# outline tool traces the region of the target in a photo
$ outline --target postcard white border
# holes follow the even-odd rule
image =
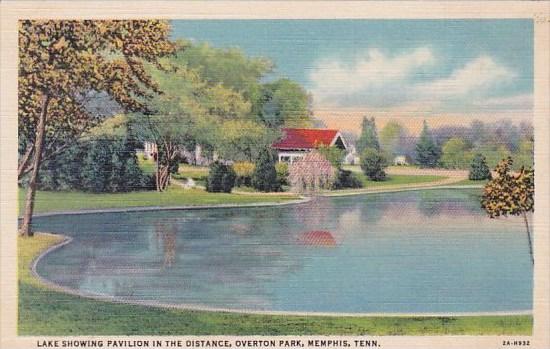
[[[368,336],[373,339],[378,339],[384,348],[500,348],[504,339],[519,340],[531,340],[530,348],[545,349],[550,347],[550,223],[549,207],[550,139],[549,115],[550,77],[550,2],[491,1],[483,2],[466,1],[462,2],[360,2],[354,1],[328,2],[302,1],[298,2],[278,1],[263,2],[229,1],[194,2],[160,1],[2,1],[1,12],[0,148],[0,209],[1,277],[0,348],[35,348],[38,337],[18,337],[16,332],[17,318],[17,262],[16,258],[17,174],[17,20],[25,18],[83,19],[144,18],[175,19],[393,19],[477,19],[529,18],[534,20],[535,52],[535,101],[534,116],[535,134],[536,210],[534,216],[535,274],[534,301],[534,327],[532,336]],[[159,338],[136,336],[131,339]],[[190,336],[179,336],[170,338],[184,339]],[[95,337],[125,339],[129,337]],[[319,336],[305,336],[300,338],[319,338]],[[47,337],[63,339],[68,337]]]

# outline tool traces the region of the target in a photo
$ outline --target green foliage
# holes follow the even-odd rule
[[[232,167],[224,164],[218,161],[214,161],[211,165],[209,169],[209,174],[207,178],[206,187],[207,192],[221,192],[230,193],[233,187],[235,186],[236,174]]]
[[[471,163],[472,157],[469,144],[463,139],[458,137],[453,137],[448,140],[442,147],[441,163],[443,167],[451,169],[464,169],[468,168],[469,164]]]
[[[345,154],[344,150],[341,149],[335,146],[331,146],[322,144],[322,145],[318,146],[317,149],[319,153],[323,155],[326,159],[330,161],[331,165],[338,169],[342,167]]]
[[[262,91],[262,103],[261,118],[264,123],[270,127],[306,127],[311,126],[311,120],[310,101],[307,93],[304,88],[294,81],[285,78],[263,85]]]
[[[486,159],[483,155],[478,153],[474,157],[471,163],[468,179],[471,180],[484,180],[492,178],[491,172],[487,164]]]
[[[439,160],[441,155],[441,151],[434,141],[431,135],[426,121],[424,121],[423,128],[419,140],[416,145],[416,160],[418,164],[422,167],[426,167],[431,168],[439,166]]]
[[[277,137],[279,133],[269,129],[259,122],[248,120],[229,120],[222,123],[218,129],[218,136],[214,143],[219,155],[228,160],[240,161],[244,160],[250,162],[257,158],[260,150],[270,146]]]
[[[384,169],[388,166],[388,162],[380,150],[373,148],[366,148],[361,154],[360,158],[361,164],[361,168],[363,172],[370,180],[377,181],[381,181],[385,180],[386,176]]]
[[[380,133],[380,137],[381,149],[388,154],[392,156],[400,155],[401,151],[400,146],[406,136],[407,138],[407,132],[405,128],[399,123],[395,121],[389,121],[382,129]]]
[[[289,185],[289,179],[288,181],[289,173],[289,168],[287,163],[283,162],[277,162],[275,166],[277,177],[277,181],[281,187],[284,185]]]
[[[353,172],[348,170],[338,169],[338,173],[334,182],[332,188],[336,190],[340,189],[353,188],[363,188],[363,183]]]
[[[514,162],[514,166],[517,170],[522,167],[534,167],[534,142],[528,139],[524,139],[520,141],[517,151],[513,154]]]
[[[126,139],[106,137],[102,137],[79,142],[54,158],[47,161],[39,175],[39,188],[45,190],[79,190],[93,192],[124,192],[136,190],[151,189],[151,178],[143,173],[139,166],[134,148]]]
[[[370,148],[377,150],[380,150],[380,146],[378,138],[377,131],[375,123],[375,119],[373,117],[369,119],[367,117],[363,117],[361,133],[356,145],[357,150],[360,155],[365,149]]]
[[[512,154],[505,145],[500,144],[496,143],[488,143],[479,146],[473,149],[474,152],[483,154],[486,158],[487,163],[490,168],[496,167],[502,159],[506,159],[508,157],[512,156]]]
[[[275,165],[275,160],[270,148],[267,147],[261,150],[255,163],[255,168],[252,179],[252,186],[256,189],[260,191],[267,192],[271,192],[280,191],[281,187],[277,179],[277,175]]]
[[[235,186],[252,186],[252,178],[255,168],[255,164],[250,162],[235,162],[232,166],[236,174],[236,181]]]

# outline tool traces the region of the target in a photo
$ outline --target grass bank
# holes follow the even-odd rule
[[[92,209],[122,208],[133,207],[156,206],[212,205],[219,204],[275,203],[298,199],[295,195],[282,193],[278,195],[252,194],[247,195],[220,193],[209,193],[200,189],[191,189],[187,190],[174,185],[169,187],[167,191],[161,193],[154,191],[143,191],[123,193],[91,193],[72,191],[37,191],[35,205],[35,213]],[[19,188],[19,212],[22,212],[25,201],[25,189]]]
[[[361,180],[363,182],[364,188],[381,188],[387,186],[405,185],[412,184],[416,184],[434,182],[441,181],[449,177],[434,175],[388,175],[385,181],[375,181],[369,180],[364,174],[355,173]]]
[[[32,238],[19,238],[18,243],[19,291],[19,308],[18,329],[19,335],[220,335],[358,335],[366,334],[375,335],[529,335],[532,330],[532,316],[478,316],[456,317],[340,317],[253,315],[199,311],[171,310],[102,302],[64,294],[48,289],[32,276],[29,269],[33,259],[42,251],[60,241],[59,236],[38,234]]]

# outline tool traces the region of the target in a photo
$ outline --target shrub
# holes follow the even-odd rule
[[[321,154],[328,160],[330,161],[332,166],[336,168],[341,168],[341,167],[343,163],[345,154],[343,150],[335,146],[334,146],[321,145],[317,147],[317,151]]]
[[[235,186],[252,186],[252,178],[254,171],[255,167],[254,163],[248,162],[235,162],[232,167],[236,174],[236,179]]]
[[[283,162],[278,162],[280,163],[276,163],[275,167],[276,171],[277,179],[278,182],[281,187],[284,185],[289,185],[288,177],[289,175],[289,169],[288,164]]]
[[[383,156],[381,152],[373,148],[366,148],[361,154],[361,168],[366,176],[371,180],[376,181],[381,181],[385,180],[386,176],[384,169],[388,164],[387,159]]]
[[[359,188],[363,187],[363,183],[352,171],[339,169],[336,178],[333,184],[333,189],[355,188]]]
[[[492,178],[491,172],[487,164],[486,159],[482,154],[479,153],[475,155],[472,161],[469,173],[469,180],[483,180]]]
[[[206,185],[206,190],[209,192],[221,192],[230,193],[232,189],[235,185],[236,176],[235,172],[232,167],[224,164],[218,161],[215,161],[210,165],[209,174],[207,178]]]
[[[289,181],[293,191],[297,192],[310,191],[314,191],[322,189],[330,189],[335,178],[335,169],[327,159],[317,151],[312,151],[290,165],[289,170]]]
[[[255,165],[255,169],[252,178],[252,186],[257,190],[265,192],[269,192],[280,191],[281,189],[280,185],[277,180],[277,175],[275,167],[275,161],[272,153],[269,148],[265,148],[260,151],[257,159]]]
[[[98,137],[77,143],[55,157],[46,161],[40,172],[39,179],[39,188],[45,190],[80,190],[92,192],[125,192],[135,190],[151,189],[151,182],[154,189],[154,179],[144,174],[138,164],[134,146],[125,138],[109,136],[111,137]]]

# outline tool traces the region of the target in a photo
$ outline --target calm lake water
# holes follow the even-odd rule
[[[38,266],[38,274],[59,284],[90,293],[111,295],[127,299],[239,309],[285,311],[365,313],[370,312],[480,312],[528,310],[532,308],[532,270],[523,220],[517,218],[488,219],[479,207],[479,190],[446,190],[440,189],[408,192],[315,199],[309,203],[279,207],[93,214],[44,217],[35,219],[35,230],[59,232],[73,237],[74,241],[44,257]]]

